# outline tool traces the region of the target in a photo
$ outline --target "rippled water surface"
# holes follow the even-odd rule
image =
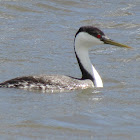
[[[140,134],[140,49],[139,45],[140,41],[140,4],[139,0],[127,0],[123,1],[119,0],[105,0],[95,1],[89,0],[85,1],[75,0],[55,0],[51,1],[45,0],[0,0],[0,82],[19,76],[39,74],[56,74],[56,73],[78,77],[81,75],[74,55],[73,48],[74,35],[80,26],[87,25],[93,25],[98,27],[104,31],[107,36],[117,41],[134,47],[130,50],[107,45],[95,46],[90,52],[91,60],[99,72],[104,82],[104,89],[92,89],[68,92],[66,93],[45,93],[13,89],[0,89],[0,139],[22,139],[26,140],[30,139],[37,140],[45,139],[54,140],[63,140],[67,139],[74,140],[90,140],[94,139],[121,140],[139,140]]]

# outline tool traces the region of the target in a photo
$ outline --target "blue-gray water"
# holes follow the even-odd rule
[[[68,92],[69,93],[49,93],[33,92],[15,89],[0,89],[0,139],[37,140],[45,139],[54,140],[66,140],[64,139],[76,140],[139,140],[140,134],[140,49],[139,45],[140,41],[140,4],[139,0],[127,0],[123,1],[119,0],[104,0],[96,1],[90,0],[86,1],[66,0],[56,0],[52,1],[44,0],[0,0],[0,82],[19,76],[41,74],[60,74],[69,75],[77,77],[81,75],[74,55],[73,46],[74,36],[79,27],[85,25],[93,25],[98,27],[104,31],[107,36],[119,42],[133,47],[133,49],[125,49],[107,45],[95,46],[90,52],[90,56],[93,63],[100,74],[104,82],[104,89],[93,89]]]

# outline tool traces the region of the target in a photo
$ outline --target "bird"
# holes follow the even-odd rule
[[[45,92],[49,91],[50,92],[54,92],[59,91],[59,92],[68,90],[67,91],[80,89],[84,89],[96,87],[103,87],[103,82],[100,75],[99,74],[92,63],[89,57],[89,49],[94,46],[99,45],[108,44],[120,47],[128,48],[132,48],[131,47],[114,41],[106,36],[103,31],[102,32],[99,28],[92,26],[83,26],[79,28],[79,29],[76,33],[74,39],[74,52],[81,71],[82,77],[80,78],[76,78],[71,76],[59,75],[48,75],[44,74],[31,76],[23,76],[11,79],[4,82],[0,83],[0,87],[7,88],[15,88],[31,90],[40,90]]]

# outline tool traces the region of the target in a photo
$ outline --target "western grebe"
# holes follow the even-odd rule
[[[80,69],[82,74],[82,78],[80,79],[69,76],[59,75],[49,75],[29,76],[19,77],[0,83],[0,87],[13,88],[19,88],[33,90],[53,91],[73,90],[76,89],[85,89],[91,87],[103,87],[103,83],[101,78],[100,76],[90,61],[88,51],[92,46],[105,44],[109,44],[121,47],[132,48],[128,46],[123,44],[118,43],[110,39],[99,29],[95,27],[91,26],[83,26],[78,30],[75,36],[74,43],[74,50]]]

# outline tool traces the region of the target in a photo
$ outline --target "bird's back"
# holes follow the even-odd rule
[[[70,90],[81,89],[85,89],[91,87],[93,87],[93,83],[92,81],[87,79],[88,80],[81,80],[67,76],[59,75],[40,75],[38,76],[31,76],[19,77],[6,81],[2,83],[0,83],[0,87],[12,88],[16,88],[32,90],[41,90],[45,92],[49,91],[53,92],[58,91]]]

